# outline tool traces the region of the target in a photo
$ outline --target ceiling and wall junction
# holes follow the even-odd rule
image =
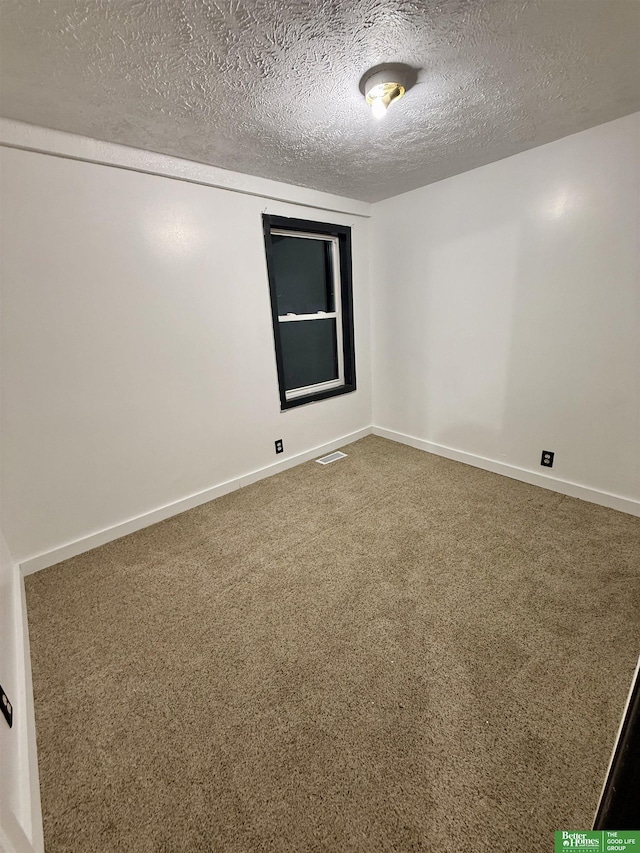
[[[372,202],[427,184],[608,121],[640,109],[640,4],[635,0],[340,0],[81,0],[38,3],[33,0],[6,0],[2,9],[1,114],[9,118]],[[382,62],[405,62],[419,71],[417,83],[382,123],[374,121],[358,86],[364,72]]]

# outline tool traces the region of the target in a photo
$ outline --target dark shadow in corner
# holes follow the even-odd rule
[[[594,823],[594,830],[640,830],[640,660],[639,660],[616,745]]]

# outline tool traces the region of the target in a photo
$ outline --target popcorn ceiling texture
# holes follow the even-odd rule
[[[2,116],[369,201],[385,198],[613,119],[640,109],[640,3],[635,0],[388,0],[122,0],[4,0],[2,11]],[[358,88],[364,71],[382,62],[404,62],[420,70],[416,85],[380,124],[374,120]]]

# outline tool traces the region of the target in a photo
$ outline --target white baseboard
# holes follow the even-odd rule
[[[372,425],[273,464],[233,479],[196,494],[181,499],[56,548],[26,559],[20,563],[22,574],[27,575],[53,565],[208,502],[237,489],[241,488],[327,453],[367,436],[373,434],[422,450],[553,491],[640,517],[640,501],[608,493],[452,448],[402,433]]]
[[[3,581],[3,590],[10,602],[8,614],[8,633],[2,632],[7,644],[2,648],[2,668],[9,678],[9,683],[5,682],[3,686],[11,691],[10,696],[14,708],[11,740],[8,744],[7,771],[12,774],[3,788],[4,792],[0,799],[0,850],[7,853],[43,853],[43,832],[37,756],[37,750],[29,639],[23,578],[17,565],[10,557],[3,540],[3,558],[7,560],[7,579]],[[11,805],[4,795],[9,791],[8,784],[11,791]]]
[[[24,686],[23,700],[26,713],[27,754],[25,756],[29,772],[28,784],[29,788],[30,818],[30,836],[33,853],[44,853],[44,844],[37,750],[37,744],[31,660],[26,597],[23,578],[18,570],[19,593],[21,612],[22,656],[22,675]]]
[[[373,425],[372,430],[373,434],[437,455],[457,461],[533,485],[640,517],[640,501],[605,492],[490,459],[435,443],[402,433]]]
[[[0,850],[3,853],[35,853],[35,849],[24,832],[20,824],[11,812],[6,812],[0,811]]]
[[[100,546],[220,497],[232,491],[236,490],[332,451],[369,435],[372,431],[371,427],[366,427],[304,452],[287,458],[250,473],[233,479],[198,493],[189,496],[91,534],[56,548],[23,560],[19,565],[23,575],[28,575]]]

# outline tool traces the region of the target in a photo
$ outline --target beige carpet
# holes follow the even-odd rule
[[[345,448],[349,458],[325,467],[310,462],[26,579],[46,847],[47,853],[62,851],[460,851],[476,853],[535,853],[553,849],[553,830],[589,828],[640,646],[640,520],[370,436]]]

